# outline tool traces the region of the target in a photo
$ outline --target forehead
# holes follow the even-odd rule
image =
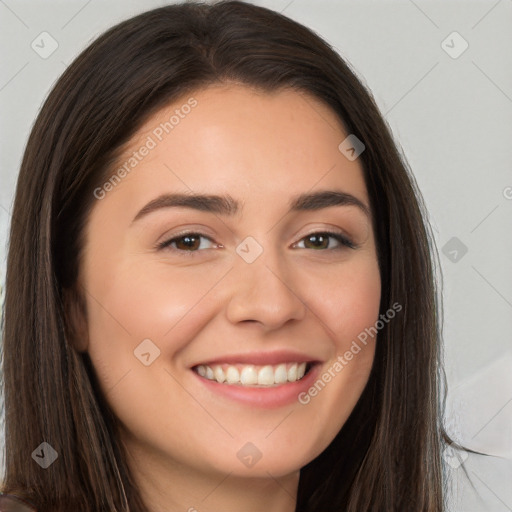
[[[334,111],[317,98],[300,91],[285,89],[273,92],[262,92],[246,86],[229,84],[201,89],[186,95],[159,110],[144,123],[125,147],[116,165],[127,164],[129,158],[145,146],[150,148],[125,181],[130,182],[138,194],[148,194],[166,179],[172,187],[199,192],[216,185],[218,192],[227,191],[244,199],[266,198],[270,192],[296,195],[312,188],[343,187],[367,203],[367,196],[360,162],[348,160],[337,147],[347,136],[342,123]]]

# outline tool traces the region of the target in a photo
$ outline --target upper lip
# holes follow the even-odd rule
[[[204,365],[227,364],[244,364],[267,365],[276,365],[281,363],[294,362],[302,363],[303,362],[311,362],[309,363],[319,362],[318,358],[307,354],[286,350],[278,350],[280,351],[264,352],[249,352],[238,354],[230,354],[228,355],[215,357],[214,359],[204,360],[192,366]]]

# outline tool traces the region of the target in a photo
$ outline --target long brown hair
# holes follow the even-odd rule
[[[72,348],[73,311],[86,318],[83,294],[76,284],[85,225],[95,201],[93,191],[113,174],[112,164],[138,127],[163,106],[214,83],[240,83],[268,93],[289,87],[320,99],[340,117],[347,134],[354,134],[367,147],[360,157],[371,207],[382,282],[380,313],[384,314],[395,302],[403,306],[400,318],[385,325],[379,332],[374,364],[367,386],[346,424],[326,450],[301,470],[296,512],[439,511],[444,509],[445,481],[441,452],[447,438],[442,427],[441,300],[436,277],[435,246],[421,195],[412,175],[372,97],[347,64],[328,44],[307,28],[271,10],[237,1],[222,1],[211,5],[193,2],[171,5],[146,12],[114,26],[85,49],[63,74],[47,98],[30,134],[19,174],[12,218],[7,268],[3,360],[6,419],[6,473],[2,490],[33,501],[40,512],[79,510],[83,512],[143,512],[147,510],[132,479],[116,429],[116,421],[98,387],[89,356]],[[44,441],[58,452],[57,462],[42,470],[30,454]]]

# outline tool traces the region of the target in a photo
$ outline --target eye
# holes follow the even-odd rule
[[[170,248],[174,251],[194,253],[201,247],[200,239],[205,239],[211,241],[211,238],[207,237],[207,236],[197,232],[186,232],[165,241],[157,245],[157,250],[162,250],[166,248]]]
[[[347,247],[352,249],[356,249],[357,245],[340,233],[327,231],[318,231],[305,236],[300,240],[309,241],[314,247],[304,247],[307,248],[311,248],[315,250],[329,249],[330,250],[340,250]],[[339,245],[335,247],[329,247],[330,243],[330,239],[335,239]]]
[[[305,246],[306,249],[321,250],[339,250],[346,248],[356,249],[357,245],[340,233],[327,231],[318,231],[310,234],[302,238],[300,242],[307,241],[304,243],[312,244],[312,247]],[[206,249],[201,243],[201,238],[213,242],[211,238],[199,232],[186,232],[165,241],[157,245],[157,250],[162,250],[168,248],[175,252],[184,253],[188,253],[192,255],[200,249]],[[333,239],[339,244],[334,247],[330,247],[330,240]],[[293,246],[298,246],[298,243]]]

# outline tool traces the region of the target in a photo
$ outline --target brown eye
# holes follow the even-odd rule
[[[342,249],[346,247],[354,249],[357,246],[347,238],[339,233],[331,232],[316,232],[308,235],[301,240],[307,241],[304,243],[306,249],[320,250],[325,249],[337,250]],[[334,239],[338,242],[338,246],[333,247],[329,247],[330,243],[330,239]]]
[[[168,248],[173,251],[193,253],[198,251],[201,246],[201,239],[205,239],[211,242],[213,241],[207,236],[197,232],[186,232],[158,244],[157,249],[162,250]]]
[[[193,235],[184,235],[174,240],[176,244],[176,248],[180,250],[193,250],[197,249],[200,245],[200,237]]]

